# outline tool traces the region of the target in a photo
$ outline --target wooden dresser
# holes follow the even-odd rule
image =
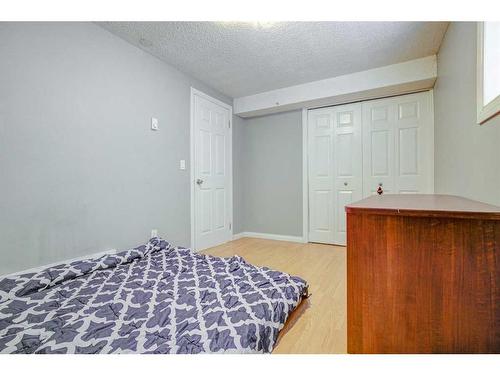
[[[500,208],[460,197],[443,195],[389,195],[373,196],[347,206],[347,235],[348,353],[500,353]]]

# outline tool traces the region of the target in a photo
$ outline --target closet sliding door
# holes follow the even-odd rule
[[[308,115],[309,183],[309,241],[333,244],[345,244],[346,238],[346,224],[345,205],[362,198],[362,148],[361,125],[361,105],[358,103],[318,109],[309,111]]]
[[[309,241],[331,244],[346,245],[346,224],[345,205],[376,193],[379,186],[387,194],[433,193],[433,128],[432,103],[430,91],[414,94],[318,109],[308,110],[308,164],[309,218]]]
[[[399,194],[432,193],[434,189],[433,170],[433,123],[430,92],[420,93],[364,102],[362,106],[363,116],[363,184],[364,197],[375,194],[380,185],[384,194]]]

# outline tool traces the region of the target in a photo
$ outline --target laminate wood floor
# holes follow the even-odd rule
[[[238,254],[254,265],[264,266],[302,277],[309,282],[311,296],[303,301],[295,311],[290,316],[281,332],[273,353],[291,354],[314,353],[346,353],[347,348],[346,337],[346,252],[345,247],[308,243],[307,244],[251,238],[243,238],[215,247],[208,249],[202,252],[213,255],[226,257]]]

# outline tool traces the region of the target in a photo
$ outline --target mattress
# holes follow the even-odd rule
[[[223,258],[197,253],[187,248],[172,246],[162,238],[153,238],[146,244],[133,249],[92,259],[80,260],[48,268],[41,271],[0,278],[0,353],[268,353],[272,351],[280,331],[289,315],[307,294],[307,283],[303,279],[264,267],[255,267],[238,256]]]

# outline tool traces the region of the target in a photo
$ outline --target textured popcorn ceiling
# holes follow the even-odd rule
[[[100,22],[99,25],[190,75],[204,82],[223,93],[233,98],[378,67],[427,56],[437,53],[447,27],[447,22],[288,22],[266,23],[230,22]]]

